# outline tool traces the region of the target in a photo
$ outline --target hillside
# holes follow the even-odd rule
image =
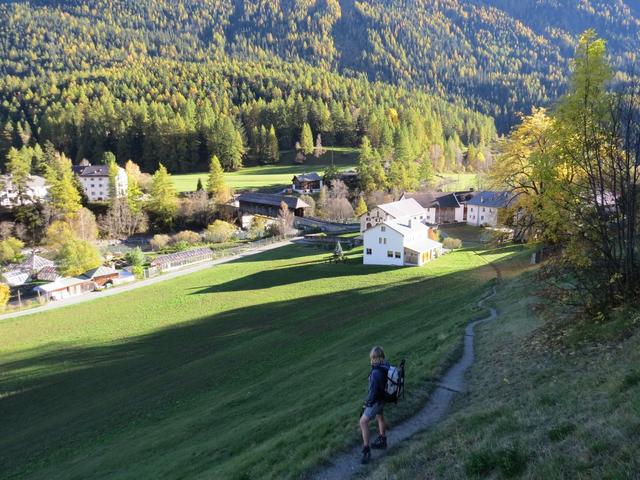
[[[112,66],[146,56],[183,61],[219,60],[227,55],[268,62],[276,56],[287,61],[304,61],[324,68],[329,67],[348,74],[365,73],[369,79],[422,87],[437,95],[461,101],[466,105],[496,117],[498,126],[503,131],[514,123],[518,111],[555,100],[562,91],[577,34],[588,28],[594,28],[608,41],[614,64],[620,70],[631,70],[635,52],[640,46],[640,8],[629,0],[472,0],[445,0],[434,2],[411,0],[382,0],[372,1],[334,0],[309,1],[295,0],[214,0],[169,2],[165,0],[126,1],[115,4],[101,0],[84,1],[12,2],[0,6],[0,16],[5,20],[0,28],[0,73],[22,75],[54,71],[65,72],[100,66]]]

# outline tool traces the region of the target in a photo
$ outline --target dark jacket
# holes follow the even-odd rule
[[[368,394],[364,404],[367,406],[371,406],[377,402],[384,400],[387,381],[387,377],[389,366],[389,364],[385,363],[377,366],[372,366],[370,375],[369,376],[369,381]]]

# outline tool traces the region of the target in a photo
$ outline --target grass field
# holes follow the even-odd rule
[[[353,148],[339,147],[327,148],[327,153],[319,158],[310,155],[305,164],[301,165],[293,163],[294,151],[282,152],[279,165],[257,166],[248,166],[238,171],[225,173],[225,177],[228,185],[237,190],[255,189],[290,186],[293,175],[301,173],[317,172],[322,173],[332,163],[342,170],[355,168],[357,161],[358,150]],[[195,191],[199,178],[206,187],[207,172],[172,176],[178,192]]]
[[[290,246],[120,295],[0,323],[0,468],[3,478],[55,479],[152,478],[295,478],[358,438],[357,414],[366,390],[368,352],[373,344],[383,344],[392,360],[408,358],[409,382],[406,402],[387,411],[391,424],[416,409],[428,394],[433,377],[460,340],[463,327],[477,313],[475,304],[495,274],[483,256],[470,251],[457,251],[420,268],[365,267],[361,263],[361,251],[351,252],[350,263],[335,265],[324,263],[327,253],[308,247]],[[495,257],[512,255],[507,249]]]
[[[613,322],[574,326],[564,336],[543,334],[549,327],[537,312],[536,303],[545,301],[534,294],[540,285],[528,261],[528,255],[522,255],[519,266],[512,261],[512,269],[503,269],[503,281],[493,302],[500,314],[497,320],[480,328],[477,335],[477,364],[470,369],[468,394],[458,397],[451,416],[435,428],[416,437],[364,476],[375,480],[429,478],[466,479],[475,478],[574,479],[637,479],[640,468],[640,337],[638,333],[640,314],[628,312]],[[559,320],[551,318],[551,325]]]
[[[434,177],[434,187],[448,192],[468,190],[472,188],[478,190],[488,189],[489,187],[485,174],[467,173],[446,173],[444,174],[439,174]]]

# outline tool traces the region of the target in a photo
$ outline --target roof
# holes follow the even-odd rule
[[[480,191],[472,199],[467,202],[467,205],[488,207],[501,208],[507,207],[514,197],[510,192],[504,191],[500,191],[496,192],[492,191]]]
[[[18,269],[26,271],[36,273],[46,267],[53,266],[55,265],[53,261],[49,260],[34,253],[31,253],[23,262],[18,265]]]
[[[388,220],[380,224],[386,226],[394,230],[403,235],[406,235],[412,233],[423,233],[426,237],[429,232],[429,227],[421,222],[416,220],[412,221],[410,226],[408,221]]]
[[[381,204],[377,206],[379,208],[389,215],[397,219],[400,218],[424,214],[424,208],[415,200],[411,198],[385,204]]]
[[[87,278],[71,277],[61,277],[53,282],[35,287],[34,290],[35,290],[47,293],[65,289],[74,286],[83,284],[91,282]]]
[[[452,192],[422,192],[420,193],[406,193],[403,195],[403,199],[414,199],[424,208],[431,208],[435,207],[446,208],[458,208],[460,205],[456,193]]]
[[[160,255],[151,262],[151,266],[155,266],[159,264],[168,263],[187,261],[192,259],[196,259],[208,255],[209,257],[213,253],[211,249],[207,247],[203,247],[174,253],[165,255]]]
[[[293,178],[294,183],[297,179],[298,182],[308,182],[321,181],[322,179],[318,173],[314,172],[310,173],[307,173],[299,175],[295,175]]]
[[[52,282],[59,278],[60,276],[55,266],[46,266],[40,270],[37,274],[37,279],[43,281],[50,281]]]
[[[283,201],[286,203],[289,209],[307,208],[309,205],[297,197],[273,194],[255,193],[242,193],[237,198],[238,201],[279,207]]]
[[[435,248],[441,248],[444,246],[440,243],[427,237],[425,237],[418,240],[406,243],[404,247],[415,252],[419,253],[431,250]]]
[[[2,273],[0,276],[10,287],[14,287],[24,285],[28,281],[30,277],[30,273],[19,270],[12,270]]]
[[[114,268],[102,266],[96,268],[86,272],[81,276],[91,279],[106,276],[112,275],[116,275],[119,273]]]
[[[82,177],[109,177],[109,167],[106,165],[91,165],[85,166],[81,165],[77,165],[73,167],[73,172]]]

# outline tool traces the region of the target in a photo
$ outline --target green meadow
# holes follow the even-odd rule
[[[297,174],[313,172],[323,173],[329,166],[333,164],[342,170],[354,169],[357,164],[358,149],[342,147],[325,148],[326,153],[320,157],[309,156],[303,165],[294,163],[294,151],[286,151],[281,153],[281,161],[276,165],[249,165],[235,172],[226,172],[225,177],[228,185],[236,190],[243,190],[285,187],[291,185],[292,177]],[[196,190],[198,179],[206,186],[208,172],[191,174],[173,175],[174,184],[179,192],[187,192]]]
[[[362,266],[361,250],[351,251],[347,264],[326,264],[327,252],[295,244],[131,292],[0,323],[0,470],[5,478],[53,479],[58,478],[294,478],[317,467],[334,452],[358,440],[357,417],[366,389],[369,350],[374,343],[384,345],[392,361],[407,358],[409,377],[406,402],[387,411],[391,425],[418,408],[427,396],[434,378],[460,342],[464,325],[478,313],[475,304],[496,274],[485,257],[467,249],[439,258],[423,268],[394,268]],[[494,258],[512,255],[507,249]]]

